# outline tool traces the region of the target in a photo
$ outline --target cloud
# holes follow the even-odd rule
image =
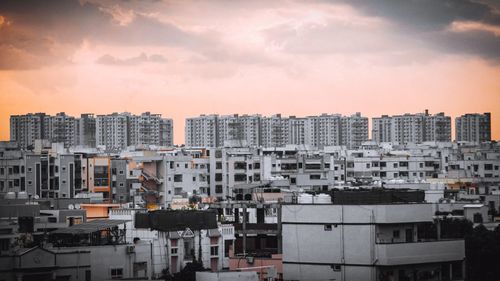
[[[97,59],[96,63],[105,65],[124,66],[133,66],[148,62],[155,63],[166,63],[167,61],[162,55],[158,54],[153,54],[149,56],[142,52],[139,56],[123,59],[117,58],[111,55],[106,54]]]
[[[44,1],[28,0],[24,1],[4,0],[0,2],[0,13],[2,20],[0,31],[0,48],[10,50],[9,55],[17,55],[13,58],[8,56],[6,52],[0,53],[1,69],[23,69],[38,68],[49,65],[70,62],[72,54],[79,48],[84,39],[99,44],[119,46],[156,46],[180,48],[195,52],[204,53],[208,47],[218,44],[211,39],[216,37],[200,32],[184,30],[172,23],[162,21],[142,14],[138,14],[131,10],[124,10],[115,5],[108,7],[98,3],[80,2],[76,0],[62,0]],[[16,63],[16,61],[28,61],[33,58],[34,63]],[[161,60],[161,58],[153,56],[151,60]],[[64,52],[60,51],[64,45]]]
[[[365,15],[379,17],[392,22],[392,30],[409,38],[421,40],[422,44],[427,47],[445,53],[462,54],[478,56],[496,63],[500,60],[500,49],[499,38],[495,31],[500,27],[500,11],[488,1],[480,2],[469,0],[433,0],[411,1],[387,0],[350,0],[348,1],[341,1],[351,6]],[[458,31],[452,28],[456,22],[469,22],[477,26],[488,27],[481,30],[465,29]]]

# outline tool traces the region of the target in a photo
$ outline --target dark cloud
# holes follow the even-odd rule
[[[498,8],[498,3],[492,5],[495,1],[487,0],[482,2],[467,0],[412,0],[408,1],[392,0],[351,0],[347,1],[333,1],[333,3],[345,2],[366,15],[384,18],[394,23],[393,27],[394,31],[403,35],[410,40],[421,40],[422,44],[430,48],[446,53],[476,55],[497,64],[500,60],[500,38],[492,32],[476,30],[462,31],[454,31],[449,29],[450,24],[456,21],[471,21],[494,26],[500,28],[500,14]]]
[[[168,61],[161,55],[157,54],[153,54],[149,56],[143,53],[138,56],[124,59],[117,58],[111,55],[107,54],[102,56],[96,60],[96,63],[105,65],[128,66],[133,66],[148,62],[157,63],[165,63]]]
[[[97,3],[81,3],[77,0],[54,0],[48,1],[26,0],[21,1],[13,0],[1,0],[0,5],[0,15],[11,23],[8,27],[5,23],[0,29],[0,49],[9,51],[0,53],[0,69],[24,69],[37,68],[47,65],[69,62],[73,53],[85,39],[109,45],[128,46],[161,46],[185,48],[195,52],[204,52],[207,46],[215,45],[211,36],[201,33],[189,32],[181,29],[172,23],[162,22],[156,19],[139,14],[133,14],[133,19],[125,25],[118,24],[108,9]],[[156,60],[160,57],[152,57],[147,59]],[[27,63],[30,59],[33,63]]]
[[[349,0],[347,1],[333,1],[333,3],[344,2],[349,5],[362,12],[371,16],[377,16],[389,19],[400,23],[403,27],[414,30],[435,30],[445,27],[455,20],[467,20],[480,22],[495,25],[500,25],[500,16],[489,4],[468,0],[409,0],[405,1],[397,0]]]

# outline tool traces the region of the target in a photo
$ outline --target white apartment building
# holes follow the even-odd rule
[[[451,118],[441,113],[430,115],[426,109],[425,113],[413,114],[409,114],[390,116],[384,115],[381,117],[372,119],[372,139],[377,142],[397,142],[402,144],[409,143],[420,143],[428,141],[432,141],[447,142],[451,141]]]
[[[425,234],[425,229],[432,229],[434,210],[432,204],[412,203],[414,204],[343,205],[323,204],[287,204],[282,206],[282,226],[283,244],[283,264],[284,280],[378,280],[382,281],[397,280],[418,280],[422,276],[426,276],[427,280],[463,280],[464,274],[465,244],[463,239],[447,240],[441,239],[437,233],[434,237]]]
[[[263,117],[261,126],[262,136],[260,145],[263,147],[280,147],[286,145],[290,140],[290,126],[291,124],[288,118],[282,118],[281,114],[277,114],[269,117]],[[296,140],[300,140],[300,130],[300,129],[296,127],[294,128],[299,129],[298,133],[296,131],[297,136]]]
[[[289,120],[289,137],[288,144],[296,145],[300,145],[305,144],[305,126],[306,118],[298,118],[294,116],[290,116],[288,120]]]
[[[107,149],[122,149],[129,146],[128,131],[128,114],[122,114],[115,113],[108,115],[97,115],[96,120],[96,146],[103,146]]]
[[[260,115],[241,115],[235,114],[233,115],[227,115],[219,116],[217,120],[217,130],[218,142],[217,146],[220,147],[233,144],[233,143],[242,144],[242,146],[259,146],[261,137],[260,136],[260,122],[261,118]]]
[[[43,113],[29,113],[24,115],[14,115],[10,117],[10,140],[16,142],[22,148],[26,148],[34,145],[36,139],[50,139],[50,127],[51,117]]]
[[[61,112],[49,118],[51,119],[50,126],[50,134],[49,139],[53,142],[59,143],[63,143],[65,147],[70,147],[78,144],[79,133],[78,122],[74,117],[66,115],[64,112]]]
[[[455,121],[456,141],[479,142],[491,141],[491,114],[489,113],[479,114],[466,114],[456,118]]]
[[[128,146],[137,145],[173,146],[173,123],[171,119],[163,119],[160,114],[152,114],[148,111],[139,115],[135,115],[128,113],[115,113],[108,115],[98,115],[96,118],[96,142],[97,146],[103,146],[109,150],[117,150],[122,149]]]
[[[238,185],[262,181],[261,180],[261,159],[257,149],[247,148],[225,148],[221,149],[209,149],[210,171],[210,195],[217,198],[219,201],[227,199],[227,196],[233,197],[233,188]]]
[[[345,145],[351,148],[357,148],[363,142],[368,140],[368,119],[357,112],[355,115],[342,117],[338,114],[332,115],[324,114],[320,116],[311,116],[303,118],[298,118],[294,116],[286,117],[276,114],[268,117],[257,115],[227,115],[223,116],[213,115],[204,115],[186,119],[185,142],[188,147],[222,147],[226,146],[275,147],[281,147],[291,144],[300,145],[304,144],[321,148],[325,146],[336,145]]]
[[[368,124],[369,122],[367,117],[362,117],[359,112],[350,116],[343,116],[341,119],[341,139],[340,141],[341,145],[345,145],[349,149],[355,149],[361,146],[361,144],[369,139],[368,132]]]
[[[186,146],[191,147],[217,147],[219,142],[218,139],[218,115],[202,115],[198,117],[187,118],[185,124],[185,142]]]

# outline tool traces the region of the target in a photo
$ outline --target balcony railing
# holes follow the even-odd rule
[[[383,244],[375,244],[377,256],[377,265],[396,265],[415,264],[463,260],[465,257],[465,247],[464,240],[438,240],[440,241],[405,243]]]

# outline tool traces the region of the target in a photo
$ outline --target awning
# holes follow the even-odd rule
[[[75,225],[65,228],[57,229],[49,233],[51,234],[87,234],[103,230],[117,226],[125,223],[130,220],[106,220],[102,219],[100,220],[95,220]]]

